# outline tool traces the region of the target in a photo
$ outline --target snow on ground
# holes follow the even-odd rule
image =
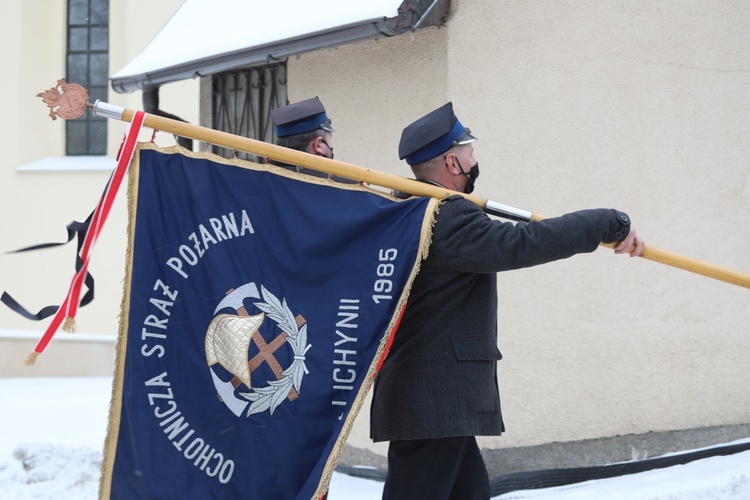
[[[0,378],[0,499],[92,500],[97,498],[103,444],[105,438],[112,379],[107,377],[84,378]],[[718,456],[668,468],[625,476],[547,489],[511,492],[493,499],[574,500],[697,500],[720,499],[750,500],[750,451],[727,456]],[[328,498],[332,500],[379,500],[382,492],[382,483],[334,473]]]

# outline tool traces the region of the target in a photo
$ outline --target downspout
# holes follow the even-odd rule
[[[142,90],[142,99],[144,111],[150,114],[183,122],[188,123],[187,121],[177,116],[159,109],[159,86],[151,85],[144,83]],[[185,137],[175,136],[177,143],[181,146],[191,151],[193,150],[193,140]]]

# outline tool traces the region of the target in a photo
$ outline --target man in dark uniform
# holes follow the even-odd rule
[[[475,204],[458,195],[442,200],[436,219],[428,256],[415,279],[404,314],[389,353],[376,380],[371,411],[371,437],[375,442],[389,441],[388,470],[383,499],[489,499],[490,491],[488,474],[475,435],[500,435],[504,430],[497,383],[496,364],[502,358],[497,346],[497,272],[539,265],[597,249],[600,242],[617,244],[614,252],[639,256],[645,247],[626,214],[612,209],[584,210],[541,221],[517,224],[491,219]],[[468,194],[480,172],[472,144],[476,139],[456,118],[450,102],[404,128],[399,147],[399,157],[407,161],[417,179]]]
[[[322,103],[317,96],[309,99],[271,110],[271,117],[274,124],[277,145],[331,159],[335,156],[331,145],[334,129]],[[292,165],[272,160],[271,164],[316,177],[330,177],[329,174],[300,166]],[[334,180],[345,183],[354,183],[358,182],[336,176],[330,176]]]

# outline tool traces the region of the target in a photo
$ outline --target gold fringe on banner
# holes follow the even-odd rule
[[[124,376],[129,324],[128,319],[128,312],[130,308],[130,292],[132,280],[133,254],[135,223],[137,208],[139,167],[141,143],[139,143],[128,170],[127,185],[127,243],[124,264],[124,276],[119,314],[118,331],[115,350],[115,367],[107,423],[107,429],[102,456],[101,471],[98,494],[99,500],[108,500],[111,495],[111,483],[120,424],[120,419],[122,407],[122,396],[124,389]]]
[[[381,340],[375,355],[368,369],[367,373],[345,421],[340,434],[333,446],[332,451],[328,458],[317,489],[312,499],[322,498],[328,490],[332,476],[347,439],[352,429],[356,418],[363,406],[367,395],[374,381],[380,360],[386,354],[385,350],[390,338],[394,333],[397,323],[405,306],[414,280],[419,271],[422,261],[427,257],[432,239],[432,231],[441,202],[433,197],[428,206],[421,230],[420,245],[411,274],[394,310],[394,314],[391,319],[386,331]]]

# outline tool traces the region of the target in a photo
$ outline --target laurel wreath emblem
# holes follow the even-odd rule
[[[277,323],[278,327],[288,335],[288,342],[294,352],[294,359],[291,365],[281,373],[286,376],[278,380],[267,381],[269,386],[254,388],[248,393],[239,393],[243,397],[252,403],[247,410],[247,416],[269,410],[271,414],[288,396],[293,387],[299,393],[304,375],[309,373],[305,364],[305,355],[312,345],[307,343],[307,323],[298,328],[294,315],[287,305],[285,298],[281,301],[264,287],[261,284],[261,294],[264,301],[253,303],[269,318]]]

